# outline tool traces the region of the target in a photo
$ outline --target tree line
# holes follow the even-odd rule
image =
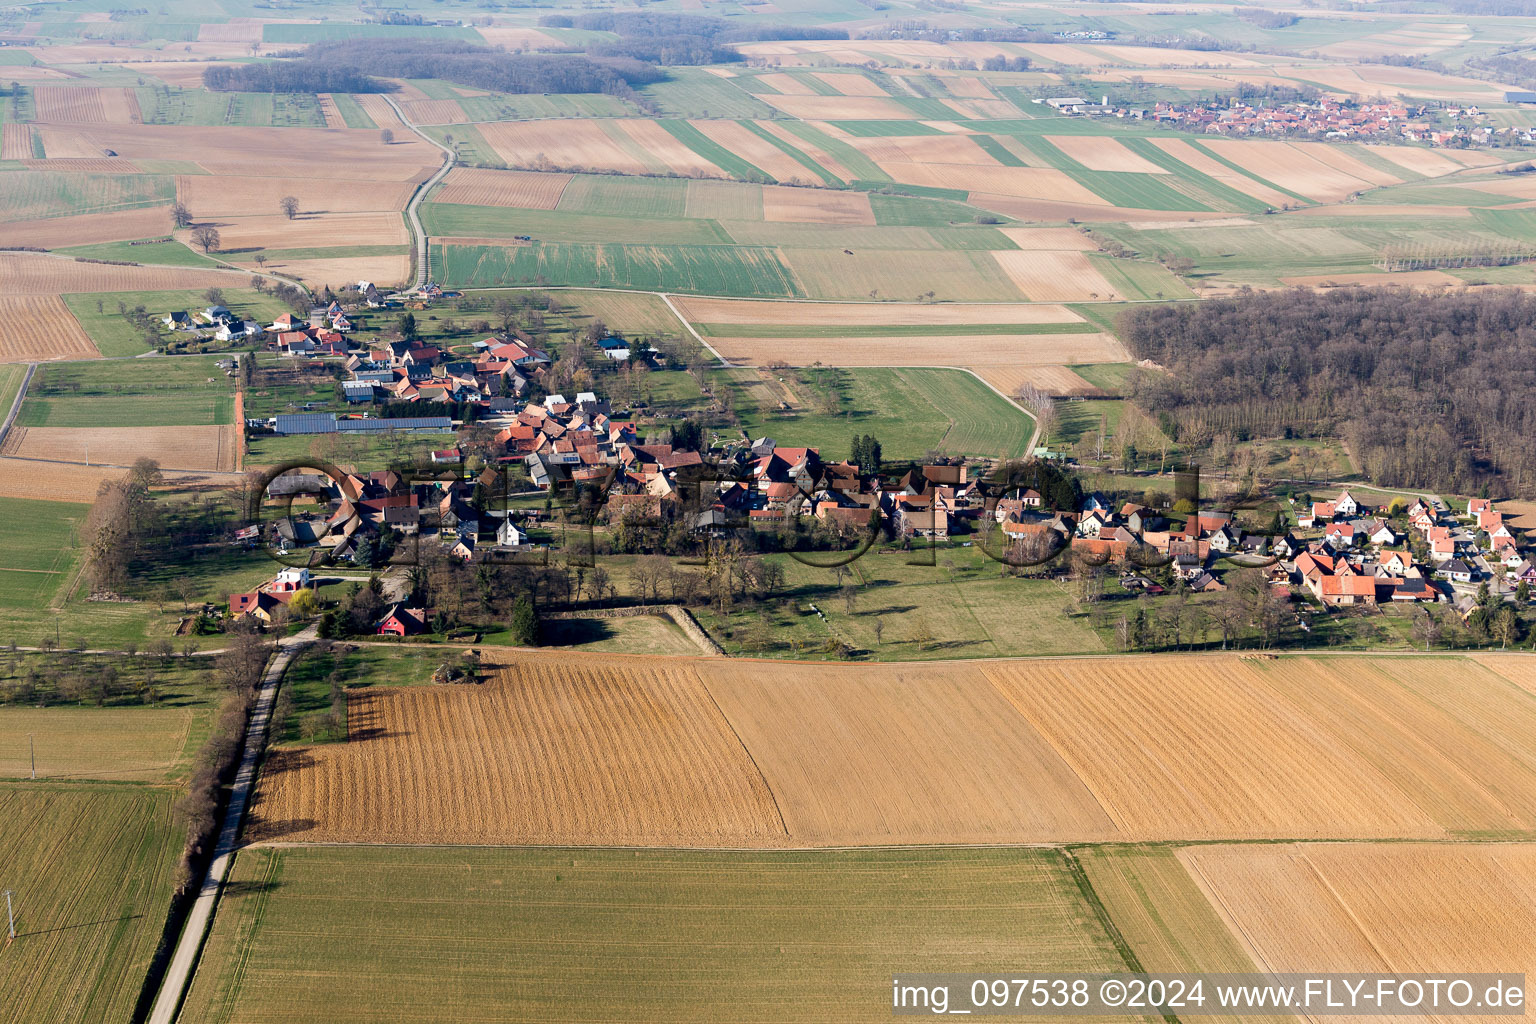
[[[1520,494],[1536,483],[1536,300],[1513,289],[1437,294],[1392,288],[1348,288],[1325,291],[1243,292],[1230,298],[1137,308],[1122,315],[1122,336],[1136,357],[1160,363],[1169,373],[1137,375],[1132,398],[1159,419],[1161,427],[1187,447],[1198,447],[1222,433],[1239,442],[1256,437],[1343,437],[1366,477],[1379,485],[1475,493],[1486,486]]]

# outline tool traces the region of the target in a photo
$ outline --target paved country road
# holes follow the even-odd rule
[[[443,166],[416,190],[405,210],[408,223],[414,235],[417,249],[416,274],[412,290],[420,290],[428,281],[429,239],[418,217],[418,208],[425,195],[448,174],[454,165],[457,156],[453,150],[434,139],[410,122],[394,99],[387,93],[381,96],[394,110],[399,119],[417,135],[445,153]]]
[[[271,711],[281,678],[294,657],[316,637],[316,626],[279,641],[277,653],[264,674],[248,726],[243,754],[209,870],[185,923],[146,1024],[174,1024],[198,960],[237,841],[243,818],[253,789],[256,771],[266,739]]]

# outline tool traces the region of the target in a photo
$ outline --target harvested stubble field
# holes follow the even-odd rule
[[[1030,251],[994,251],[992,256],[1017,287],[1032,301],[1113,301],[1122,298],[1083,251],[1034,250]]]
[[[456,167],[450,172],[432,198],[434,202],[547,210],[555,209],[572,176],[564,173],[547,173]]]
[[[577,850],[257,848],[239,854],[185,1012],[196,1021],[362,1022],[383,1019],[495,1022],[709,1021],[721,1024],[888,1021],[891,964],[922,971],[973,971],[977,964],[1026,964],[1039,970],[1118,971],[1126,966],[1060,853],[1043,850],[898,850],[795,853]]]
[[[776,186],[762,188],[763,220],[769,222],[802,223],[871,226],[876,223],[867,193],[845,192]]]
[[[599,843],[618,845],[777,845],[784,837],[783,823],[761,775],[717,708],[691,659],[585,658],[575,664],[568,655],[507,655],[492,680],[477,686],[354,689],[347,694],[350,743],[279,751],[269,758],[252,832],[264,838],[344,839],[367,836],[390,842]],[[505,656],[488,647],[487,658]]]
[[[236,470],[236,451],[240,442],[238,428],[230,425],[210,426],[59,428],[51,427],[13,427],[0,453],[15,458],[125,467],[141,457],[154,458],[164,469],[231,473]]]
[[[707,138],[760,169],[780,182],[801,182],[811,185],[827,184],[825,178],[800,162],[791,155],[738,122],[717,120],[699,120],[690,122]]]
[[[23,160],[33,157],[32,140],[32,131],[29,125],[13,123],[5,123],[0,129],[0,159],[9,160]]]
[[[88,505],[96,501],[102,482],[121,478],[125,473],[122,468],[68,463],[46,462],[0,457],[0,498],[40,499]]]
[[[178,268],[121,266],[81,262],[33,253],[0,253],[0,292],[10,296],[45,297],[68,293],[197,289],[212,287],[242,288],[249,284],[249,276],[235,271],[199,270]]]
[[[1178,854],[1236,939],[1261,970],[1277,973],[1343,969],[1383,973],[1536,972],[1536,938],[1528,924],[1536,913],[1536,845],[1520,844],[1331,844],[1192,847]],[[1447,1020],[1476,1020],[1480,1018],[1448,1016]]]
[[[168,236],[172,226],[169,208],[161,206],[71,216],[55,217],[5,224],[4,229],[7,244],[51,249],[92,243],[143,239]]]
[[[81,125],[55,131],[67,144],[84,151],[74,155],[101,156],[108,148],[127,160],[159,160],[172,153],[178,159],[196,162],[215,176],[249,176],[256,167],[272,178],[315,179],[318,165],[344,168],[347,179],[369,182],[403,182],[423,179],[440,165],[441,152],[403,128],[397,131],[394,143],[383,143],[378,131],[284,127],[249,127],[219,126],[190,128],[173,125]]]
[[[849,303],[817,302],[782,302],[677,296],[672,300],[685,317],[694,323],[821,327],[903,325],[1035,324],[1080,323],[1081,317],[1061,305],[1006,303],[919,303],[875,302]]]
[[[37,86],[34,91],[37,114],[36,120],[51,123],[138,123],[141,119],[136,93],[133,89],[112,87],[94,88],[82,86]]]
[[[363,280],[372,282],[381,288],[392,288],[410,278],[411,255],[403,252],[397,255],[390,255],[297,260],[268,260],[263,269],[299,279],[313,289],[328,286],[336,290]]]
[[[713,337],[709,342],[725,359],[745,365],[764,365],[775,361],[802,367],[817,362],[832,366],[954,366],[976,370],[985,380],[989,371],[1034,366],[1055,366],[1078,363],[1125,362],[1129,357],[1122,344],[1110,334],[1063,334],[1031,335],[945,335],[928,338],[897,335],[886,337]]]
[[[61,359],[99,358],[100,354],[59,295],[0,295],[0,362],[34,362]],[[0,262],[0,288],[8,282]],[[7,410],[0,410],[0,419],[3,415]]]
[[[196,714],[187,708],[88,709],[84,708],[0,708],[0,778],[28,778],[32,768],[31,751],[35,748],[38,779],[96,779],[118,781],[162,781],[183,758]]]
[[[173,822],[174,789],[115,784],[0,783],[0,819],[26,825],[0,832],[0,860],[8,875],[6,888],[14,889],[18,937],[0,954],[1,1023],[21,1024],[49,1021],[77,1023],[130,1020],[164,925],[183,830]]]
[[[1536,702],[1467,659],[1298,658],[1259,664],[1234,656],[939,662],[919,669],[776,663],[770,678],[756,662],[592,655],[575,667],[547,654],[488,650],[499,677],[481,686],[352,690],[351,743],[285,750],[263,779],[255,834],[268,839],[410,843],[573,843],[763,847],[901,843],[1225,839],[1442,839],[1458,833],[1530,835],[1536,824]]]
[[[1001,166],[996,158],[971,139],[964,136],[934,135],[895,137],[880,136],[851,139],[849,143],[886,169],[889,164],[901,166],[913,163],[944,165]]]
[[[279,213],[281,198],[291,195],[298,200],[301,215],[403,210],[415,186],[405,183],[392,185],[374,181],[350,180],[342,178],[233,175],[181,175],[176,178],[176,194],[195,219],[203,219]],[[221,227],[221,243],[230,244],[224,237]],[[338,244],[334,238],[321,244]]]
[[[217,225],[221,238],[221,245],[226,251],[256,248],[301,248],[334,245],[340,242],[350,245],[372,245],[407,244],[411,237],[399,212],[378,211],[374,212],[350,212],[304,213],[291,220],[280,213],[222,217]]]
[[[1326,162],[1294,144],[1223,139],[1206,139],[1200,141],[1209,151],[1282,188],[1320,202],[1330,203],[1339,201],[1351,194],[1372,187],[1372,182],[1338,168],[1335,161]]]
[[[1070,135],[1047,135],[1045,139],[1073,160],[1091,170],[1100,171],[1145,173],[1150,174],[1168,174],[1168,170],[1134,153],[1115,138],[1104,136]]]

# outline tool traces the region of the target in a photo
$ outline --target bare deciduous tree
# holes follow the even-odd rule
[[[220,248],[220,236],[217,229],[209,226],[202,226],[192,232],[191,239],[206,255]]]

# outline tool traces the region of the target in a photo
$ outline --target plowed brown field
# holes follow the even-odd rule
[[[359,689],[348,693],[349,742],[276,753],[269,759],[255,811],[253,834],[265,838],[361,840],[410,843],[774,845],[785,840],[782,821],[761,775],[707,692],[692,660],[499,652],[505,662],[492,681],[476,686]]]
[[[32,139],[32,130],[30,125],[7,123],[0,127],[0,159],[9,160],[19,160],[33,158]]]
[[[1536,972],[1536,934],[1528,925],[1536,914],[1536,846],[1523,844],[1319,844],[1284,846],[1208,846],[1183,849],[1178,854],[1258,968],[1270,972],[1340,971],[1453,974],[1457,972]],[[1436,1016],[1441,1020],[1479,1020],[1475,1017]]]
[[[878,302],[856,303],[767,301],[673,296],[672,302],[691,322],[711,324],[838,326],[1004,324],[1080,323],[1082,318],[1064,306],[1047,304],[1000,303],[912,303]]]
[[[100,354],[59,295],[0,295],[0,362],[31,362],[61,359],[99,358]],[[10,410],[0,410],[0,420]],[[0,283],[6,279],[0,273]]]
[[[5,225],[4,232],[8,244],[53,248],[102,242],[162,237],[169,235],[172,225],[168,207],[162,206],[9,223]]]
[[[177,177],[177,196],[196,219],[249,215],[278,214],[280,200],[288,194],[299,200],[301,213],[342,213],[403,210],[414,187],[408,183],[389,184],[371,181],[308,177],[302,178],[247,176],[182,175]],[[343,239],[327,243],[335,245],[354,244]]]
[[[810,223],[872,226],[876,223],[867,193],[831,191],[821,189],[765,186],[762,191],[763,219],[768,222]]]
[[[96,88],[81,86],[39,86],[34,89],[38,120],[51,123],[138,123],[141,119],[136,95],[131,89],[110,87]]]
[[[1294,658],[1261,663],[1234,657],[1137,657],[850,666],[593,655],[575,661],[562,654],[489,650],[505,666],[484,686],[375,688],[351,691],[350,743],[292,749],[281,754],[263,781],[257,833],[264,838],[427,843],[588,843],[762,846],[906,843],[1216,839],[1442,839],[1452,832],[1523,834],[1536,830],[1536,701],[1466,658]]]
[[[235,426],[212,426],[62,428],[58,427],[13,427],[4,444],[3,455],[17,458],[123,466],[130,466],[140,457],[151,457],[167,470],[230,472],[235,471]]]
[[[691,123],[704,135],[781,182],[817,185],[824,184],[824,179],[770,142],[734,121],[712,120],[698,120]]]
[[[159,267],[142,267],[87,263],[40,254],[0,252],[0,295],[55,296],[59,294],[102,291],[161,290],[214,287],[245,287],[250,279],[240,272]]]
[[[432,197],[434,202],[547,210],[555,209],[572,176],[564,173],[548,173],[455,167]]]
[[[85,504],[94,503],[103,482],[121,478],[126,471],[118,467],[86,466],[80,464],[33,461],[0,457],[0,497],[57,501]]]

